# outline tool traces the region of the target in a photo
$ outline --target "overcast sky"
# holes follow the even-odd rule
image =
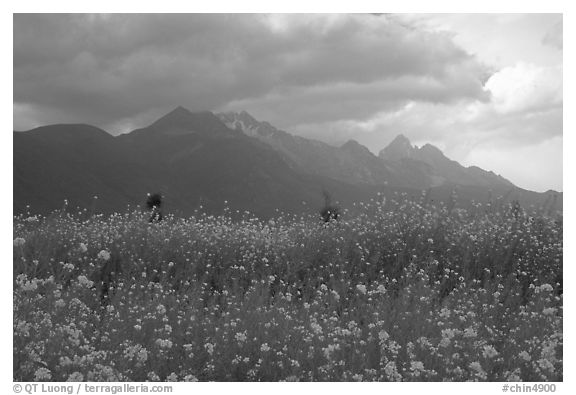
[[[189,109],[219,111],[243,110],[284,130],[337,145],[354,138],[376,154],[401,132],[418,145],[429,142],[439,146],[448,156],[466,165],[476,165],[501,174],[521,187],[541,191],[549,189],[562,190],[562,16],[558,14],[342,15],[247,15],[206,14],[88,15],[15,15],[14,20],[14,130],[26,130],[43,124],[79,122],[97,125],[115,135],[145,126],[179,104]]]

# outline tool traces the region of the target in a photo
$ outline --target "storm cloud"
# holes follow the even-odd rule
[[[137,14],[133,15],[15,15],[14,20],[14,100],[22,115],[37,116],[41,122],[60,122],[81,121],[106,126],[147,113],[161,112],[180,104],[193,110],[214,110],[251,107],[282,127],[288,127],[304,122],[350,119],[363,119],[388,108],[394,109],[408,100],[446,103],[466,99],[487,99],[482,85],[490,74],[487,68],[451,41],[449,35],[423,32],[390,17],[365,15],[308,15]],[[28,120],[17,118],[15,128]]]

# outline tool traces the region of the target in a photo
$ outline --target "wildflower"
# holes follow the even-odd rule
[[[356,288],[360,293],[365,294],[366,294],[367,290],[366,286],[363,284],[358,284],[357,286],[356,284]]]
[[[463,335],[466,338],[472,338],[477,336],[477,332],[471,327],[469,327],[465,329]]]
[[[147,375],[149,381],[160,381],[160,377],[154,372],[149,372]]]
[[[265,343],[261,345],[260,350],[260,351],[264,352],[268,352],[270,349],[270,348],[267,343]]]
[[[24,245],[26,241],[24,238],[18,237],[16,238],[15,238],[13,242],[14,246],[15,247],[19,247]]]
[[[443,329],[441,332],[443,338],[452,339],[455,335],[457,331],[458,330],[447,328],[449,329]]]
[[[385,341],[389,338],[389,334],[384,330],[382,330],[378,333],[378,337],[380,341]]]
[[[140,331],[142,329],[141,325],[136,324],[135,326],[134,324],[134,329],[138,331]]]
[[[469,365],[470,369],[475,372],[475,375],[481,379],[485,379],[487,378],[487,374],[486,373],[479,362],[475,361],[476,362],[471,362]]]
[[[24,291],[33,291],[37,289],[38,288],[36,279],[32,279],[34,280],[27,281],[21,284],[21,289]]]
[[[102,260],[104,261],[108,261],[110,258],[111,257],[110,252],[109,252],[106,250],[102,250],[98,253],[97,257]]]
[[[214,345],[210,343],[206,343],[204,346],[209,355],[212,355],[214,350]]]
[[[414,376],[418,377],[424,370],[424,366],[422,362],[420,361],[412,361],[410,365],[410,369],[412,372]]]
[[[450,310],[444,307],[445,308],[442,308],[439,314],[440,317],[445,318],[449,318],[451,314]]]
[[[525,351],[523,351],[519,353],[518,356],[525,361],[527,361],[527,362],[531,360],[531,357],[529,353]]]
[[[543,358],[536,361],[538,362],[538,366],[543,370],[547,370],[550,372],[554,372],[555,370],[554,365],[547,359]]]
[[[517,382],[521,381],[521,375],[520,377],[521,370],[518,368],[511,372],[507,370],[504,375],[506,381],[511,382]]]
[[[66,381],[69,382],[82,382],[84,381],[84,377],[81,372],[76,371],[71,374],[70,375]]]
[[[51,371],[46,368],[42,367],[38,369],[37,369],[34,376],[34,381],[47,381],[51,380],[52,376],[51,375]]]
[[[321,325],[319,325],[316,321],[312,321],[314,322],[311,322],[311,327],[314,333],[318,335],[321,334],[322,334],[323,329],[322,329]]]
[[[543,309],[543,314],[546,315],[552,315],[556,313],[557,309],[552,307],[548,307]]]
[[[17,332],[18,333],[24,336],[29,336],[29,331],[32,325],[24,321],[19,320],[17,324],[16,330]]]
[[[183,379],[184,382],[198,382],[198,379],[193,375],[185,375]]]
[[[166,377],[166,381],[169,382],[177,382],[178,380],[178,376],[173,372],[168,376]]]
[[[83,253],[87,252],[87,245],[84,243],[82,241],[79,245],[79,248],[82,253]]]
[[[148,352],[145,348],[141,348],[136,355],[137,360],[139,363],[143,363],[147,361],[148,357]]]
[[[388,379],[392,381],[401,381],[402,377],[398,371],[395,362],[391,361],[389,362],[388,362],[384,368],[384,371]]]
[[[166,313],[166,309],[164,305],[160,304],[156,307],[156,309],[157,313],[161,315],[164,315]]]
[[[334,290],[331,291],[331,292],[334,298],[338,301],[340,300],[340,295]]]
[[[82,286],[89,288],[93,286],[93,282],[89,280],[86,276],[82,275],[81,275],[77,277],[78,283]]]
[[[538,293],[542,291],[548,292],[552,292],[553,291],[553,287],[549,284],[545,283],[547,284],[543,284],[540,286],[535,288],[535,292]]]
[[[247,338],[246,333],[247,332],[239,332],[235,334],[235,339],[240,343],[241,343],[245,342]]]
[[[157,339],[155,343],[156,343],[157,346],[161,348],[169,349],[171,348],[173,344],[171,340],[167,339]]]
[[[541,354],[542,357],[547,359],[550,360],[555,360],[555,348],[557,344],[555,341],[549,342],[551,341],[545,341],[542,347]]]
[[[443,337],[440,342],[439,345],[441,347],[448,347],[450,344],[450,338]]]
[[[382,294],[386,293],[386,289],[384,285],[380,284],[377,288],[377,292]]]
[[[485,345],[483,351],[483,356],[487,358],[492,358],[498,355],[499,354],[495,349],[494,347],[490,345]]]
[[[325,354],[326,359],[330,360],[333,353],[335,351],[340,349],[340,345],[338,344],[331,344],[324,348],[323,350],[324,356]]]

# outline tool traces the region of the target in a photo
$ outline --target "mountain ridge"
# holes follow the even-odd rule
[[[180,215],[190,215],[201,207],[208,212],[219,214],[227,204],[232,211],[240,213],[247,210],[261,217],[272,217],[283,211],[293,213],[314,213],[323,202],[322,191],[328,189],[344,207],[352,207],[352,203],[368,200],[379,192],[387,196],[399,192],[418,197],[423,189],[430,189],[432,198],[437,201],[448,197],[454,187],[460,188],[464,205],[469,199],[484,199],[492,194],[512,199],[517,197],[527,204],[538,204],[553,196],[561,202],[561,193],[540,194],[496,183],[496,188],[481,182],[488,172],[476,167],[467,168],[476,185],[463,185],[445,180],[432,165],[417,159],[383,160],[356,141],[349,141],[338,147],[292,135],[265,122],[259,122],[244,111],[242,123],[229,113],[226,117],[208,111],[192,112],[180,106],[147,126],[122,135],[113,136],[101,129],[85,124],[49,125],[23,132],[14,132],[14,213],[26,212],[28,204],[40,213],[60,209],[65,198],[72,206],[91,207],[104,212],[115,212],[125,207],[139,205],[147,193],[159,191],[167,197],[166,208]],[[455,161],[455,172],[464,171]]]
[[[237,113],[231,112],[217,114],[229,128],[242,132],[248,136],[256,138],[268,144],[302,165],[303,170],[349,182],[364,182],[379,185],[392,185],[400,187],[410,187],[427,188],[447,184],[491,186],[497,188],[517,188],[514,184],[500,176],[476,167],[470,170],[445,156],[441,150],[430,144],[426,144],[420,148],[413,146],[409,139],[402,134],[397,135],[377,156],[355,140],[349,140],[338,149],[326,143],[293,135],[275,128],[268,123],[258,121],[245,111]],[[325,163],[330,163],[330,170],[323,167]],[[373,161],[378,157],[380,161]]]

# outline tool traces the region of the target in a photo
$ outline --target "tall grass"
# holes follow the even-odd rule
[[[506,207],[496,212],[480,205],[468,211],[407,201],[403,195],[394,200],[361,205],[363,214],[327,224],[315,218],[284,215],[268,222],[249,217],[234,221],[226,215],[184,219],[168,216],[160,223],[149,224],[146,214],[134,212],[103,217],[58,212],[48,217],[18,216],[14,220],[14,380],[167,381],[223,380],[300,381],[368,380],[443,381],[551,381],[562,380],[562,218],[539,215],[535,217]]]

